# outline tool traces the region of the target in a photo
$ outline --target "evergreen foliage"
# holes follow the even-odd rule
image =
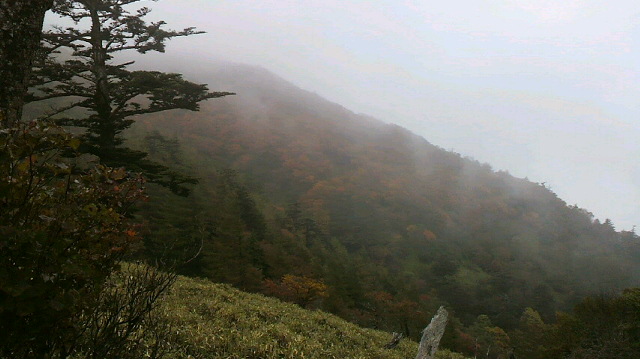
[[[326,295],[311,304],[359,324],[407,334],[416,339],[424,325],[419,318],[443,304],[452,308],[453,316],[442,343],[445,347],[471,355],[499,357],[528,345],[517,343],[532,328],[522,327],[520,319],[527,306],[535,309],[544,322],[553,323],[556,310],[567,310],[588,293],[631,287],[639,276],[640,240],[634,232],[616,232],[608,223],[600,223],[586,210],[566,204],[545,186],[492,170],[489,166],[436,147],[402,129],[363,118],[256,71],[235,68],[221,72],[211,80],[224,80],[241,95],[208,105],[201,113],[176,112],[167,118],[144,117],[134,126],[131,138],[147,151],[149,147],[139,140],[153,131],[179,139],[181,162],[191,167],[203,181],[187,205],[211,219],[210,236],[203,239],[209,269],[195,267],[189,274],[221,280],[241,288],[268,293],[296,303],[281,282],[285,276],[316,279],[327,286]],[[195,217],[183,205],[170,205],[161,216],[185,224]],[[479,330],[472,329],[477,316],[484,314],[492,323]],[[197,250],[201,238],[184,232],[184,240]],[[250,218],[260,218],[267,228],[263,231],[252,225]],[[162,213],[151,202],[141,213]],[[232,168],[235,186],[222,178]],[[258,258],[248,254],[252,245],[262,253]],[[242,215],[241,208],[252,208],[252,216]],[[248,244],[259,232],[261,240]],[[249,198],[252,206],[239,206]],[[217,216],[225,221],[213,225]]]
[[[117,63],[114,57],[119,52],[133,50],[143,54],[151,51],[164,52],[166,40],[202,33],[191,28],[179,31],[165,30],[163,21],[148,23],[144,20],[151,10],[145,7],[129,10],[138,0],[83,0],[57,2],[53,9],[54,13],[72,20],[75,25],[67,28],[57,27],[45,32],[41,58],[34,68],[28,102],[58,99],[55,109],[47,113],[47,118],[54,118],[57,123],[84,129],[83,151],[99,156],[103,164],[114,167],[125,167],[130,170],[143,173],[150,182],[161,184],[178,195],[188,195],[189,189],[183,185],[197,182],[194,178],[186,176],[148,159],[147,154],[124,146],[121,135],[134,121],[134,116],[178,109],[198,111],[200,101],[232,94],[227,92],[209,92],[206,85],[196,84],[183,79],[182,75],[155,71],[131,71],[126,68],[132,63]]]
[[[609,295],[591,296],[584,299],[576,305],[572,313],[558,315],[556,323],[548,330],[546,340],[544,342],[545,358],[570,358],[599,359],[610,358],[625,359],[638,358],[640,354],[640,288],[630,288],[625,290],[619,295]]]
[[[370,121],[271,79],[256,81],[271,87],[252,93],[256,110],[239,100],[208,107],[207,114],[173,111],[158,119],[157,113],[170,110],[196,111],[203,100],[230,95],[187,81],[179,74],[128,70],[129,63],[117,63],[116,54],[122,51],[163,52],[168,39],[198,34],[192,27],[180,31],[164,30],[164,22],[146,23],[149,8],[128,9],[140,0],[57,0],[53,11],[74,21],[75,26],[47,31],[27,100],[56,106],[44,117],[81,131],[80,139],[44,121],[13,127],[24,98],[26,58],[8,91],[0,92],[0,148],[0,302],[0,354],[4,357],[161,357],[167,349],[174,357],[396,357],[397,352],[385,351],[369,337],[378,335],[319,312],[311,313],[218,285],[221,294],[203,281],[184,281],[159,318],[152,311],[175,277],[135,266],[117,272],[122,257],[140,243],[139,233],[145,233],[145,256],[183,264],[181,272],[228,283],[249,291],[266,293],[305,307],[323,308],[362,325],[398,331],[416,339],[433,309],[444,303],[454,311],[442,345],[475,357],[504,358],[514,352],[524,358],[637,358],[640,354],[638,289],[627,289],[619,296],[580,298],[593,293],[618,290],[636,284],[640,273],[640,240],[634,231],[617,232],[609,219],[601,223],[586,210],[565,204],[546,186],[519,179],[462,156],[438,148],[400,128]],[[145,227],[133,227],[131,205],[143,197],[141,171],[149,180],[184,196],[195,179],[174,170],[181,162],[193,164],[203,181],[193,199],[177,199],[154,187],[155,198],[136,215],[147,220]],[[124,133],[138,120],[155,131],[131,136],[138,148],[125,147]],[[256,303],[240,309],[226,305],[243,298]],[[30,20],[36,24],[47,2],[39,2]],[[572,313],[554,313],[580,301]],[[169,336],[167,316],[179,328]],[[359,337],[348,336],[350,332],[366,333]],[[445,351],[440,357],[459,357]]]
[[[189,29],[181,33],[163,31],[160,23],[149,26],[134,17],[118,18],[129,14],[120,7],[135,1],[62,1],[0,2],[0,18],[3,24],[0,40],[1,77],[0,106],[0,275],[0,358],[54,358],[83,357],[89,358],[162,357],[167,327],[152,312],[157,302],[174,280],[175,275],[162,273],[150,267],[119,272],[121,260],[139,244],[139,235],[131,220],[132,205],[143,197],[144,179],[138,174],[119,168],[107,167],[105,163],[122,165],[116,161],[133,160],[135,169],[153,170],[153,175],[170,177],[170,182],[151,176],[153,180],[181,193],[180,183],[185,181],[167,173],[168,169],[145,159],[146,154],[119,147],[118,134],[132,123],[125,118],[141,113],[150,113],[172,108],[197,109],[197,101],[221,95],[207,92],[206,87],[189,83],[172,74],[126,72],[123,66],[108,66],[110,47],[115,44],[125,51],[128,38],[139,51],[162,50],[165,38],[187,35]],[[87,130],[81,139],[46,120],[19,122],[25,98],[30,101],[64,98],[71,100],[48,118],[76,108],[89,110],[77,113],[73,121],[88,119]],[[53,4],[59,14],[71,16],[77,25],[86,16],[93,23],[89,32],[71,29],[59,30],[67,34],[48,33],[49,46],[43,49],[41,59],[30,78],[34,50],[40,38],[44,13]],[[58,65],[50,55],[63,47],[70,48],[79,59],[66,60],[67,68]],[[125,82],[133,84],[126,100],[114,103],[109,90],[127,91],[117,87]],[[118,39],[110,38],[101,26],[112,26],[119,19],[123,21],[111,31]],[[169,93],[158,84],[158,80],[174,83]],[[143,97],[146,107],[130,100]],[[26,97],[28,84],[36,86],[30,95]],[[141,17],[148,13],[146,8],[137,13]],[[59,117],[60,123],[75,125]]]

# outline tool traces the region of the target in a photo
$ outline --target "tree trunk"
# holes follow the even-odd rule
[[[0,128],[6,128],[14,125],[21,118],[25,95],[28,88],[28,79],[31,71],[33,59],[38,48],[41,37],[43,23],[45,14],[53,5],[53,0],[0,0]]]
[[[112,114],[111,98],[109,81],[107,71],[107,53],[103,45],[103,30],[99,10],[100,1],[88,1],[83,4],[90,14],[91,22],[91,26],[92,68],[95,84],[94,100],[100,128],[99,135],[99,145],[102,155],[106,152],[112,152],[115,146],[117,131]]]
[[[432,319],[429,325],[424,329],[422,338],[419,346],[418,353],[415,359],[433,359],[445,330],[448,319],[448,312],[442,307],[440,307],[436,314]]]

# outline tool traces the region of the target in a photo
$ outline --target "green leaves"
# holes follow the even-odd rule
[[[74,150],[79,147],[80,141],[60,128],[44,122],[33,122],[0,133],[0,221],[0,332],[7,333],[0,338],[0,356],[15,357],[26,357],[35,353],[44,353],[64,343],[76,334],[70,330],[78,316],[91,302],[105,280],[131,245],[139,238],[130,234],[134,229],[128,219],[131,204],[143,198],[144,182],[140,177],[128,174],[124,169],[113,169],[103,166],[88,168],[80,165],[80,154]]]

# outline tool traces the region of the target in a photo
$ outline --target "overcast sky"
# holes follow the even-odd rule
[[[163,0],[158,2],[141,1],[154,10],[150,18],[167,20],[171,28],[195,26],[208,34],[174,40],[168,45],[166,58],[211,58],[262,66],[301,87],[358,112],[406,127],[437,145],[490,164],[495,168],[537,182],[544,182],[565,201],[590,210],[599,219],[611,218],[618,229],[629,229],[640,221],[640,0],[424,0],[420,1],[278,0]]]

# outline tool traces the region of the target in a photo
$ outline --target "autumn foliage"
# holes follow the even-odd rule
[[[80,156],[76,151],[80,141],[60,128],[43,122],[36,122],[1,131],[0,137],[0,331],[4,333],[0,339],[0,353],[9,357],[28,356],[34,353],[66,353],[72,349],[66,346],[80,329],[77,325],[78,315],[91,304],[106,279],[110,275],[129,248],[138,242],[135,227],[127,218],[133,203],[143,198],[144,179],[124,171],[93,164],[91,158]]]
[[[154,157],[169,166],[183,165],[202,180],[190,199],[147,203],[142,213],[148,214],[152,235],[148,248],[179,242],[194,253],[202,246],[201,256],[183,273],[208,278],[328,311],[359,324],[407,334],[416,339],[439,304],[446,305],[453,314],[442,344],[470,355],[497,357],[518,348],[520,319],[526,308],[534,308],[545,323],[552,323],[558,310],[570,310],[573,304],[589,293],[626,288],[636,283],[640,256],[640,238],[632,231],[616,231],[609,221],[601,222],[585,209],[568,205],[548,188],[440,148],[398,126],[385,124],[356,114],[302,90],[262,70],[240,66],[228,66],[200,76],[239,95],[204,104],[201,113],[183,111],[139,118],[128,139],[143,151],[155,150]],[[327,286],[327,296],[309,303],[282,281],[286,275],[319,279]],[[157,144],[162,137],[175,141],[163,151]],[[489,326],[474,325],[483,313],[491,321]]]
[[[287,301],[293,302],[304,308],[308,306],[315,301],[328,297],[328,287],[322,281],[304,276],[299,276],[287,274],[278,282],[273,281],[269,279],[265,280],[264,284],[266,293]]]

